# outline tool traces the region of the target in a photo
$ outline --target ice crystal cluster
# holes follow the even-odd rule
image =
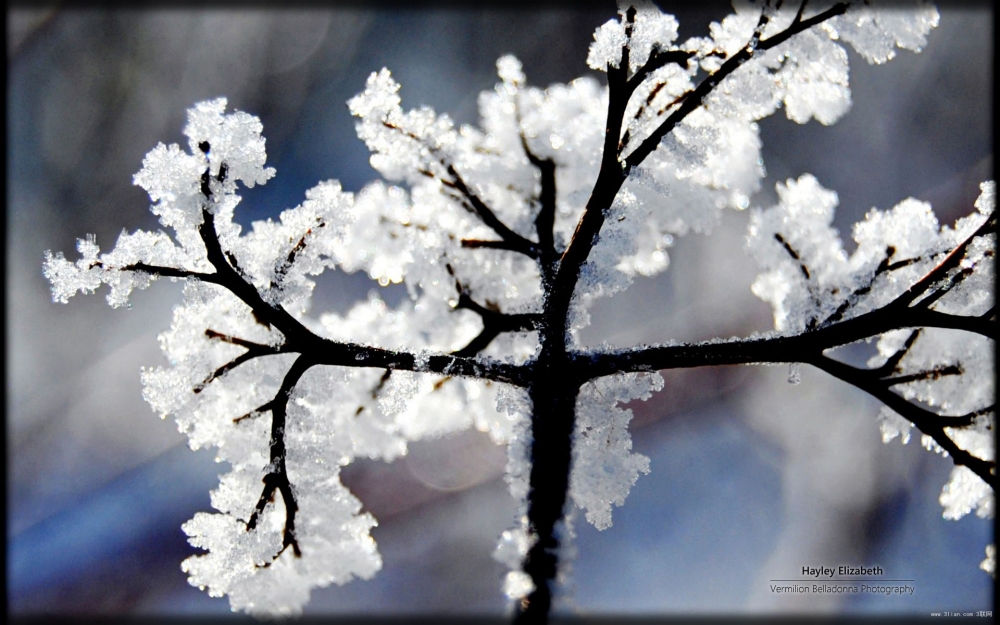
[[[852,230],[857,249],[848,257],[832,222],[837,193],[823,188],[811,174],[776,185],[779,205],[752,213],[748,239],[749,248],[764,270],[752,286],[753,292],[774,307],[775,327],[781,331],[801,332],[835,320],[851,318],[887,305],[942,262],[946,255],[983,225],[995,209],[995,181],[983,183],[974,213],[957,221],[953,226],[941,226],[928,203],[909,198],[886,212],[873,208]],[[994,413],[980,410],[995,403],[994,345],[973,334],[945,328],[925,328],[918,330],[902,329],[884,333],[877,342],[878,354],[867,363],[873,370],[894,361],[894,373],[906,381],[897,384],[902,396],[956,415],[976,414],[971,427],[945,428],[961,448],[986,461],[994,460]],[[986,314],[995,306],[994,288],[996,233],[973,239],[959,265],[967,275],[939,296],[933,293],[933,310],[974,317]],[[940,497],[945,519],[959,519],[974,509],[982,519],[995,516],[993,490],[965,466],[956,466]],[[912,424],[887,406],[878,415],[883,442],[887,443],[898,436],[905,445],[910,440]],[[946,453],[928,435],[922,437],[922,445],[934,451]]]
[[[497,62],[499,83],[479,96],[480,126],[460,125],[429,108],[403,109],[400,88],[387,68],[374,73],[349,106],[375,169],[385,178],[351,194],[331,179],[307,191],[301,204],[244,232],[233,220],[242,190],[270,180],[259,119],[241,111],[227,113],[225,98],[199,103],[188,111],[187,148],[159,145],[148,154],[133,181],[147,191],[165,231],[122,233],[112,252],[102,253],[92,236],[79,241],[77,262],[46,252],[45,270],[57,302],[107,283],[111,306],[126,305],[130,292],[162,277],[185,280],[184,301],[160,341],[170,365],[143,370],[144,397],[161,416],[174,418],[194,448],[212,447],[231,468],[211,495],[215,513],[199,513],[182,527],[193,545],[207,551],[183,562],[191,583],[251,614],[299,614],[313,588],[374,576],[382,564],[370,531],[377,522],[339,480],[340,469],[359,457],[391,461],[406,453],[411,441],[474,427],[509,448],[508,481],[524,515],[501,537],[496,557],[512,568],[503,586],[510,598],[526,597],[536,586],[520,567],[534,540],[527,515],[533,418],[526,391],[469,370],[531,364],[540,352],[538,328],[527,321],[502,328],[470,350],[494,317],[533,319],[543,315],[552,280],[539,261],[543,212],[551,209],[549,243],[558,257],[570,246],[605,159],[609,88],[592,75],[544,89],[529,87],[519,60],[507,55]],[[617,157],[628,177],[605,210],[606,220],[580,271],[565,332],[567,348],[585,350],[576,337],[593,299],[624,290],[635,275],[655,275],[668,267],[668,249],[677,235],[709,232],[723,208],[747,209],[764,176],[757,121],[781,109],[795,122],[834,123],[850,106],[846,41],[871,64],[890,60],[898,48],[919,51],[938,18],[933,7],[902,12],[853,6],[766,49],[756,47],[831,8],[832,3],[736,4],[735,13],[709,26],[708,35],[677,42],[677,20],[649,3],[622,5],[619,16],[597,29],[586,60],[597,71],[623,70],[636,83],[625,107]],[[853,230],[858,249],[848,257],[830,224],[837,197],[808,174],[778,185],[779,205],[751,213],[748,245],[763,270],[752,291],[775,307],[775,328],[783,335],[807,332],[878,309],[894,300],[986,221],[994,207],[994,185],[985,183],[975,214],[942,228],[927,204],[911,198],[886,211],[873,210]],[[607,528],[638,476],[650,471],[648,459],[631,451],[629,400],[646,399],[663,385],[658,373],[621,371],[582,383],[576,405],[568,499],[598,528]],[[949,432],[963,450],[992,461],[993,393],[991,344],[955,329],[888,331],[879,338],[875,369],[891,361],[903,396],[955,414],[978,412],[973,425]],[[404,284],[410,296],[393,309],[375,294],[342,315],[310,310],[315,276],[325,271],[365,272],[377,285]],[[992,308],[994,235],[975,238],[960,263],[970,274],[933,305],[946,313],[980,315]],[[993,514],[993,491],[967,467],[958,466],[940,498],[947,518]],[[351,348],[350,357],[299,367],[305,336]],[[711,88],[637,164],[629,160],[706,80]],[[911,423],[888,407],[879,416],[884,440],[910,437]],[[442,354],[461,354],[473,363],[463,372],[432,364]],[[406,367],[368,364],[389,352],[413,356]],[[546,208],[544,163],[553,167],[554,205]],[[742,53],[750,56],[734,71],[719,72]]]

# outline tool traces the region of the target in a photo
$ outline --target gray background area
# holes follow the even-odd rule
[[[156,337],[169,323],[181,286],[164,281],[134,295],[131,309],[109,309],[100,295],[76,297],[68,307],[53,303],[41,270],[44,250],[62,250],[75,259],[75,239],[91,232],[109,250],[121,229],[157,228],[146,197],[130,180],[156,142],[183,142],[184,111],[196,101],[219,96],[262,119],[274,180],[245,194],[238,216],[245,225],[296,205],[317,181],[335,177],[353,191],[375,177],[345,105],[371,72],[387,65],[401,85],[405,108],[429,104],[464,124],[476,122],[476,94],[495,85],[495,58],[510,51],[523,60],[529,83],[542,86],[588,73],[585,60],[593,29],[615,13],[611,2],[571,11],[556,5],[537,11],[431,9],[241,10],[8,9],[6,340],[8,606],[16,614],[222,615],[229,604],[188,586],[178,563],[193,552],[178,526],[197,511],[209,509],[208,492],[224,470],[207,451],[191,452],[172,423],[158,420],[141,398],[139,367],[163,364]],[[641,478],[604,533],[579,523],[571,587],[561,609],[591,613],[900,613],[992,609],[992,580],[977,568],[993,524],[973,517],[944,522],[937,499],[952,463],[921,449],[918,443],[881,445],[876,424],[877,402],[806,367],[801,385],[788,385],[786,368],[745,367],[669,373],[663,393],[635,406],[634,449],[651,457],[652,474]],[[909,195],[931,201],[944,223],[970,211],[981,180],[992,177],[993,15],[986,5],[946,5],[926,50],[874,68],[850,52],[854,108],[835,126],[795,125],[779,113],[761,123],[767,179],[754,204],[769,205],[774,183],[809,171],[841,197],[837,225],[843,233],[871,207],[888,208]],[[377,578],[315,592],[306,614],[501,613],[507,608],[499,590],[503,568],[489,557],[499,533],[513,522],[514,507],[501,476],[504,454],[476,432],[413,445],[410,455],[391,465],[362,461],[345,471],[345,481],[380,521],[374,532],[385,561]],[[742,245],[748,213],[729,212],[713,235],[679,239],[668,272],[596,305],[586,340],[622,344],[744,335],[771,327],[771,310],[748,291],[755,274]],[[802,565],[859,564],[881,565],[889,578],[915,579],[912,598],[779,596],[768,591],[768,580],[799,577]],[[333,273],[323,278],[315,310],[343,310],[377,285],[364,276]],[[682,3],[678,11],[682,38],[706,33],[707,22],[725,15],[725,3]]]

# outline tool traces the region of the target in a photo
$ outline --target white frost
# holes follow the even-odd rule
[[[545,304],[540,267],[531,257],[476,244],[501,237],[481,216],[484,206],[519,238],[536,244],[542,182],[537,160],[555,164],[554,244],[556,255],[566,251],[601,168],[609,92],[591,76],[541,89],[530,87],[521,62],[509,55],[497,60],[498,85],[479,96],[479,126],[461,125],[427,107],[404,110],[400,87],[387,68],[371,74],[362,92],[347,103],[376,170],[385,177],[352,194],[330,179],[307,191],[301,204],[243,231],[232,219],[239,204],[238,184],[249,189],[272,178],[259,119],[242,111],[227,113],[225,97],[198,103],[188,110],[187,147],[159,144],[147,154],[133,182],[145,189],[165,231],[122,233],[112,251],[102,254],[93,236],[77,241],[78,260],[47,252],[43,269],[58,303],[107,283],[111,306],[127,305],[131,290],[145,288],[167,267],[167,276],[214,273],[200,229],[208,216],[230,264],[264,299],[325,339],[407,351],[423,369],[429,354],[459,351],[481,333],[483,321],[461,298],[503,313],[539,313]],[[360,457],[390,461],[406,453],[409,442],[474,427],[508,449],[506,481],[519,506],[518,522],[501,536],[495,556],[511,569],[502,583],[508,598],[524,598],[534,587],[520,566],[534,539],[527,522],[532,406],[525,389],[449,375],[314,365],[297,381],[287,401],[285,463],[296,501],[295,535],[302,557],[283,547],[287,508],[280,492],[264,508],[253,531],[246,525],[261,495],[262,478],[274,469],[270,449],[272,406],[297,353],[268,354],[232,365],[250,349],[279,349],[287,338],[255,317],[247,304],[209,280],[188,279],[170,328],[158,337],[168,365],[142,369],[144,397],[160,416],[173,418],[193,448],[211,447],[230,467],[211,496],[214,513],[200,513],[182,526],[192,545],[206,551],[183,562],[191,584],[228,597],[233,609],[261,616],[299,614],[312,589],[372,576],[382,564],[370,532],[377,522],[340,482],[340,469]],[[938,18],[933,8],[907,14],[853,7],[846,15],[753,55],[664,137],[617,194],[572,298],[570,337],[587,324],[592,300],[625,290],[635,275],[653,276],[669,267],[668,250],[679,235],[710,232],[725,207],[745,210],[764,176],[758,121],[783,107],[789,119],[833,123],[851,106],[845,40],[872,63],[891,59],[897,48],[919,50]],[[773,305],[778,330],[799,331],[882,307],[981,225],[995,207],[995,184],[984,183],[975,214],[941,228],[928,204],[909,198],[886,212],[873,209],[853,230],[858,250],[848,257],[831,223],[838,196],[807,174],[778,185],[779,205],[752,213],[748,246],[762,268],[753,291]],[[736,1],[734,14],[709,27],[709,36],[677,44],[678,20],[643,0],[619,5],[619,16],[596,29],[586,62],[593,69],[619,68],[628,47],[627,80],[642,74],[626,107],[619,158],[625,159],[649,138],[702,80],[751,43],[762,7]],[[664,384],[659,374],[631,373],[598,378],[583,385],[577,399],[569,498],[598,529],[606,528],[640,474],[650,472],[649,459],[632,451],[627,402],[647,398]],[[979,412],[995,394],[992,352],[974,340],[941,330],[924,332],[899,362],[899,376],[960,363],[964,373],[899,384],[901,395],[956,414]],[[934,306],[940,311],[980,315],[993,306],[995,234],[972,243],[961,265],[971,275]],[[370,296],[343,313],[310,312],[315,278],[325,271],[361,272],[373,281]],[[941,495],[946,517],[993,514],[993,492],[969,471],[959,468]],[[503,332],[480,355],[512,363],[528,363],[539,354],[538,331]],[[947,429],[955,443],[980,458],[993,459],[993,412],[978,415],[972,426]],[[880,337],[872,368],[885,364],[911,337],[905,330]],[[878,417],[883,440],[910,437],[911,424],[886,408]],[[770,12],[763,41],[791,24],[797,5]],[[390,307],[378,289],[403,284],[409,297]],[[684,51],[680,60],[647,72],[643,66],[659,54]],[[889,247],[899,268],[876,275]],[[565,548],[573,533],[568,519],[560,528]]]

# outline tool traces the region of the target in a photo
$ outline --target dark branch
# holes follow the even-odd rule
[[[232,420],[234,423],[238,423],[242,421],[259,415],[272,410],[274,404],[274,400],[271,400],[249,412]]]
[[[206,336],[228,343],[246,348],[246,352],[218,368],[203,381],[193,388],[193,393],[200,393],[208,384],[244,363],[261,356],[272,355],[286,352],[287,350],[257,343],[222,334],[207,328],[205,332]]]
[[[887,386],[891,386],[919,381],[934,380],[944,376],[963,374],[963,370],[957,365],[950,365],[944,367],[923,371],[916,373],[881,379],[880,381]]]
[[[275,350],[273,347],[244,339],[223,334],[210,329],[206,329],[205,335],[210,338],[219,340],[223,342],[243,347],[249,350],[258,350],[262,351]]]
[[[920,328],[912,332],[904,343],[904,345],[898,350],[881,366],[872,370],[874,375],[881,378],[887,377],[895,373],[899,372],[899,365],[902,359],[909,351],[921,333]]]
[[[454,352],[453,355],[471,357],[487,347],[499,334],[506,332],[516,332],[534,329],[540,320],[541,315],[528,313],[516,314],[503,313],[483,306],[473,300],[466,290],[461,289],[456,308],[471,310],[481,317],[483,325],[481,332],[467,345],[463,348]]]
[[[463,239],[459,242],[463,248],[472,249],[496,249],[520,252],[522,250],[515,246],[512,246],[509,242],[505,241],[470,239]]]
[[[460,296],[454,308],[469,310],[479,315],[483,324],[483,329],[470,343],[463,348],[452,353],[456,356],[472,357],[488,346],[493,339],[503,332],[514,332],[534,329],[541,319],[541,314],[516,314],[502,313],[495,303],[488,301],[486,306],[481,305],[472,298],[467,289],[459,280],[450,264],[446,264],[447,272],[455,279],[455,286]]]
[[[726,77],[751,58],[753,51],[745,47],[724,62],[720,68],[701,82],[693,91],[686,95],[678,108],[672,113],[632,152],[621,162],[617,156],[624,114],[630,95],[628,85],[629,48],[625,45],[619,67],[607,66],[609,104],[601,165],[595,185],[569,245],[563,255],[550,298],[554,321],[564,320],[583,264],[589,256],[615,197],[631,170],[640,165],[674,127],[701,105],[704,99]],[[810,18],[793,23],[786,30],[758,43],[756,50],[767,50],[783,43],[793,36],[848,10],[848,3],[841,2]],[[626,37],[630,36],[631,26],[631,20],[626,25]]]
[[[607,65],[608,107],[600,167],[593,189],[568,245],[561,257],[554,279],[549,283],[539,332],[540,352],[532,367],[528,389],[533,404],[531,456],[532,468],[529,478],[528,523],[537,538],[522,566],[536,587],[521,603],[516,619],[518,623],[544,621],[551,605],[551,589],[558,563],[558,539],[553,533],[556,522],[562,518],[568,480],[576,397],[581,382],[598,376],[628,370],[650,369],[652,363],[641,362],[656,350],[646,350],[635,358],[638,368],[626,369],[628,358],[619,353],[607,358],[600,355],[567,353],[566,336],[570,305],[584,264],[589,257],[616,196],[633,168],[638,166],[676,125],[699,106],[720,81],[750,58],[753,51],[745,49],[724,63],[720,69],[683,98],[676,110],[622,162],[619,157],[625,112],[631,93],[639,83],[629,81],[630,49],[626,42],[617,67]],[[847,10],[847,4],[840,3],[808,20],[798,21],[781,34],[759,43],[758,50],[773,47],[795,34]],[[636,11],[631,7],[625,12],[625,42],[631,37]],[[706,360],[707,352],[694,349],[687,355],[693,362]],[[740,353],[720,353],[716,357],[739,359]],[[712,351],[720,346],[699,346]],[[728,349],[739,352],[743,345]]]
[[[226,288],[252,309],[256,318],[265,325],[276,328],[284,335],[288,351],[299,351],[298,346],[306,346],[319,338],[281,307],[267,303],[254,286],[229,264],[219,241],[214,225],[214,215],[206,209],[202,210],[203,222],[198,229],[202,240],[206,247],[208,260],[216,269],[214,283]]]
[[[627,81],[626,86],[628,92],[630,96],[647,77],[657,70],[668,65],[673,64],[684,66],[690,58],[697,53],[683,50],[673,50],[667,51],[655,49],[646,64],[639,68],[631,78]]]
[[[882,308],[838,323],[798,334],[752,339],[737,339],[725,341],[625,349],[595,354],[579,352],[573,354],[574,364],[583,379],[591,379],[620,372],[661,370],[679,368],[740,364],[810,362],[824,351],[880,335],[890,331],[911,328],[942,328],[966,330],[994,339],[995,325],[975,317],[948,314],[937,311],[911,308],[900,311],[889,308]]]
[[[945,427],[961,427],[971,425],[973,420],[962,416],[945,416],[927,410],[910,402],[889,390],[887,385],[870,375],[870,371],[856,368],[827,357],[819,357],[809,363],[846,382],[868,393],[912,423],[924,434],[929,436],[954,459],[955,464],[966,466],[993,488],[996,486],[995,461],[987,461],[977,457],[960,448],[944,430]]]
[[[307,351],[316,364],[355,367],[390,369],[484,379],[527,387],[530,374],[530,364],[515,365],[480,356],[474,357],[446,354],[418,355],[412,353],[350,343],[340,343],[318,338],[321,344]]]
[[[272,417],[269,471],[263,478],[264,487],[253,512],[246,524],[247,532],[255,529],[261,515],[269,502],[272,502],[276,491],[281,494],[286,513],[283,531],[282,549],[274,556],[275,560],[286,548],[291,547],[296,558],[302,555],[295,534],[295,519],[298,507],[286,468],[286,449],[284,436],[286,429],[287,405],[292,391],[302,376],[314,363],[304,356],[300,356],[286,374],[276,395],[269,406]]]
[[[995,412],[995,404],[991,404],[991,405],[969,413],[960,417],[955,417],[955,419],[967,419],[973,422],[978,418],[989,414]],[[987,424],[987,429],[991,429],[993,428]]]
[[[929,307],[939,300],[956,286],[973,273],[974,267],[966,267],[952,274],[941,286],[919,301],[916,305],[922,307]]]
[[[959,364],[942,365],[938,368],[900,375],[899,365],[919,337],[921,328],[939,328],[960,329],[996,340],[996,329],[992,309],[983,314],[965,316],[946,313],[930,308],[933,303],[972,272],[969,267],[950,274],[960,263],[971,241],[996,227],[993,214],[976,232],[955,247],[939,264],[893,301],[879,309],[797,334],[760,339],[751,339],[623,350],[601,354],[574,353],[573,358],[578,378],[585,379],[620,372],[731,364],[803,362],[813,365],[869,393],[911,422],[922,432],[931,437],[960,465],[966,466],[993,487],[995,479],[995,463],[978,458],[960,448],[947,434],[943,428],[968,426],[991,408],[959,416],[948,416],[932,412],[892,392],[890,387],[964,373]],[[883,364],[873,369],[859,369],[825,356],[824,351],[864,339],[907,328],[914,328],[902,347]],[[895,251],[890,247],[872,279],[891,270],[889,260]],[[798,253],[776,234],[776,238],[794,259],[799,260]],[[843,315],[843,304],[832,318]],[[858,291],[847,298],[856,302]],[[910,304],[920,296],[926,296],[915,305]],[[872,288],[870,284],[859,291]]]
[[[801,257],[798,253],[783,237],[780,233],[775,233],[774,238],[780,243],[791,258],[797,262],[800,269],[806,280],[809,280],[811,276],[807,266],[802,262]]]
[[[770,7],[768,1],[766,5],[762,8],[761,13],[751,39],[746,48],[751,55],[755,52],[760,42],[760,38],[770,19],[768,13]]]
[[[420,357],[412,353],[350,343],[342,343],[330,340],[312,333],[280,306],[273,306],[265,301],[253,285],[248,282],[227,263],[214,229],[214,217],[208,210],[203,210],[204,221],[198,229],[208,253],[208,259],[217,270],[213,282],[226,288],[251,308],[258,320],[281,331],[286,339],[281,351],[308,355],[314,364],[354,367],[377,367],[478,378],[524,386],[528,385],[528,368],[524,365],[513,365],[489,359],[440,354]]]
[[[548,280],[554,277],[554,264],[558,258],[554,243],[554,225],[556,205],[556,197],[555,162],[550,158],[543,159],[535,155],[528,144],[521,125],[521,118],[519,98],[514,97],[515,118],[522,148],[531,165],[538,170],[540,177],[539,211],[535,219],[535,230],[539,241],[540,255],[539,260],[541,264],[543,279]]]
[[[218,283],[217,278],[214,274],[210,274],[164,266],[151,265],[141,262],[122,267],[120,271],[134,271],[141,272],[160,277],[193,278],[206,282],[214,283]],[[99,262],[96,266],[102,266]]]
[[[793,20],[792,24],[800,23],[808,0],[802,0],[795,16]]]
[[[442,184],[457,191],[462,197],[465,208],[478,216],[483,223],[489,227],[506,242],[511,246],[507,249],[519,252],[533,258],[538,258],[539,251],[534,243],[513,231],[502,222],[491,209],[471,189],[444,155],[440,154],[440,150],[430,145],[422,138],[388,121],[382,120],[383,126],[396,131],[424,146],[435,156],[450,178],[450,180],[425,169],[421,172],[428,176],[439,179]]]
[[[513,365],[489,359],[440,354],[419,357],[412,353],[350,343],[342,343],[330,340],[312,333],[280,306],[273,306],[265,301],[253,285],[248,282],[227,263],[214,227],[214,215],[204,208],[203,219],[199,232],[206,247],[208,259],[216,269],[216,274],[211,274],[214,283],[224,287],[249,306],[258,320],[281,331],[285,338],[281,352],[307,354],[315,364],[355,367],[377,367],[487,379],[527,387],[529,374],[527,365]]]
[[[468,186],[452,164],[447,164],[446,171],[452,177],[450,181],[442,180],[442,184],[457,190],[467,202],[466,207],[479,217],[481,221],[495,232],[509,245],[511,250],[517,251],[530,257],[536,259],[540,256],[540,252],[536,244],[513,231],[502,222],[495,214]]]
[[[825,325],[840,320],[846,312],[860,300],[860,298],[869,293],[876,279],[881,275],[889,271],[889,262],[895,251],[894,247],[888,246],[886,250],[886,255],[879,265],[869,281],[865,285],[850,293],[832,314],[819,325]]]
[[[897,306],[908,306],[931,289],[934,284],[944,279],[951,270],[959,266],[966,253],[967,248],[975,238],[996,231],[996,212],[990,214],[984,223],[971,235],[954,248],[935,268],[896,299],[892,305]],[[917,302],[918,307],[923,302]]]
[[[299,253],[305,249],[308,237],[313,233],[313,229],[309,228],[303,235],[295,246],[290,251],[285,259],[275,269],[276,277],[279,283],[284,278],[288,271],[294,263]],[[320,230],[326,226],[326,222],[319,220],[315,228]],[[272,286],[275,284],[272,281]]]
[[[725,61],[721,67],[703,80],[684,100],[679,107],[626,158],[625,163],[628,169],[638,166],[659,144],[666,135],[691,112],[700,106],[705,98],[721,81],[751,58],[755,52],[768,50],[783,43],[795,35],[838,15],[845,13],[850,4],[841,1],[826,10],[806,20],[795,21],[785,30],[765,40],[760,40],[754,49],[747,45]]]

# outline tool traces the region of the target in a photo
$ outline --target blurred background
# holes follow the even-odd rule
[[[530,84],[544,86],[590,73],[584,62],[593,30],[616,13],[612,2],[518,10],[344,5],[338,9],[77,9],[63,4],[7,6],[6,402],[8,610],[15,615],[225,615],[229,604],[188,585],[179,565],[192,552],[179,525],[209,504],[208,493],[224,470],[209,451],[191,452],[173,423],[159,420],[141,398],[139,367],[163,364],[156,335],[167,328],[182,285],[163,281],[133,296],[130,309],[109,309],[102,293],[55,305],[41,271],[44,250],[62,251],[75,260],[75,239],[92,232],[107,251],[122,229],[157,229],[144,192],[130,183],[146,152],[159,143],[181,142],[186,109],[199,100],[225,95],[230,106],[261,117],[275,180],[244,194],[238,218],[246,225],[296,205],[315,182],[336,177],[351,191],[376,177],[344,102],[362,89],[369,73],[387,65],[401,84],[404,108],[428,104],[463,124],[477,122],[476,95],[495,84],[495,59],[509,52],[522,59]],[[789,385],[787,367],[742,367],[665,373],[665,390],[634,408],[633,447],[651,458],[652,474],[640,478],[610,529],[600,532],[578,520],[572,578],[560,610],[590,614],[726,614],[759,613],[927,614],[932,611],[992,609],[992,579],[977,568],[993,535],[993,520],[944,521],[937,500],[952,463],[911,444],[880,443],[876,401],[807,367],[799,385]],[[947,3],[924,51],[872,68],[850,50],[853,109],[835,126],[795,125],[780,112],[760,123],[768,178],[753,204],[767,206],[774,200],[773,184],[809,171],[840,196],[837,224],[843,235],[870,207],[888,208],[909,195],[932,202],[943,224],[971,211],[980,181],[993,177],[993,5]],[[373,533],[385,562],[376,578],[314,592],[305,614],[502,614],[508,608],[499,587],[505,569],[490,557],[499,533],[512,524],[515,508],[501,476],[505,453],[475,432],[414,444],[408,456],[393,464],[359,462],[346,469],[343,479],[380,521]],[[585,340],[618,344],[740,336],[771,328],[771,310],[749,292],[755,272],[742,246],[748,213],[729,212],[713,234],[677,240],[668,272],[596,305]],[[802,566],[879,564],[889,578],[915,580],[913,597],[775,595],[768,580],[799,577]],[[323,278],[315,309],[344,310],[377,285],[364,276],[333,273]],[[682,37],[707,34],[707,24],[729,12],[725,2],[682,3],[676,9]],[[402,296],[398,289],[382,295],[391,303]]]

